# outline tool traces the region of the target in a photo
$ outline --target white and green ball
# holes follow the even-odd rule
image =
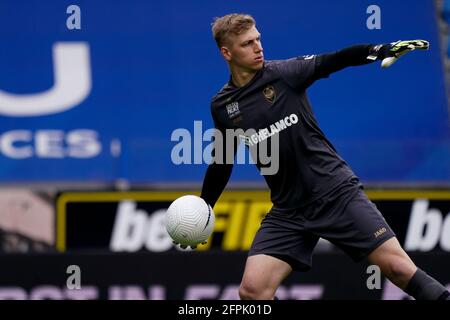
[[[182,246],[190,246],[194,248],[199,244],[204,242],[208,239],[212,232],[214,227],[215,219],[214,213],[211,207],[200,197],[192,195],[187,195],[179,198],[172,202],[167,211],[166,222],[166,228],[168,233],[174,242],[179,244]]]

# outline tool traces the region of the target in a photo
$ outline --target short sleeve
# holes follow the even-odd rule
[[[281,76],[289,85],[295,89],[307,88],[309,86],[314,82],[315,65],[316,57],[315,55],[309,55],[305,56],[301,56],[285,60],[279,61],[275,65],[276,69],[277,69]]]

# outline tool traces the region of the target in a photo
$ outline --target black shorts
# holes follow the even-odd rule
[[[264,218],[249,251],[249,255],[264,254],[270,255],[289,263],[294,270],[301,271],[306,271],[310,269],[312,264],[312,253],[320,237],[324,238],[343,250],[356,262],[360,261],[381,244],[395,235],[375,205],[368,199],[360,185],[354,185],[345,187],[334,193],[316,201],[303,208],[285,210],[274,207]]]

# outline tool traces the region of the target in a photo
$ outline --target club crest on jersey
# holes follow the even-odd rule
[[[263,94],[267,101],[270,101],[268,102],[273,103],[275,101],[276,97],[276,93],[275,89],[271,84],[263,89]]]

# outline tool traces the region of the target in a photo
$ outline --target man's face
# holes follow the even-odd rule
[[[252,72],[260,70],[263,67],[264,61],[263,51],[260,34],[254,25],[252,28],[238,35],[230,35],[225,45],[220,49],[225,59],[230,63],[246,71]]]

